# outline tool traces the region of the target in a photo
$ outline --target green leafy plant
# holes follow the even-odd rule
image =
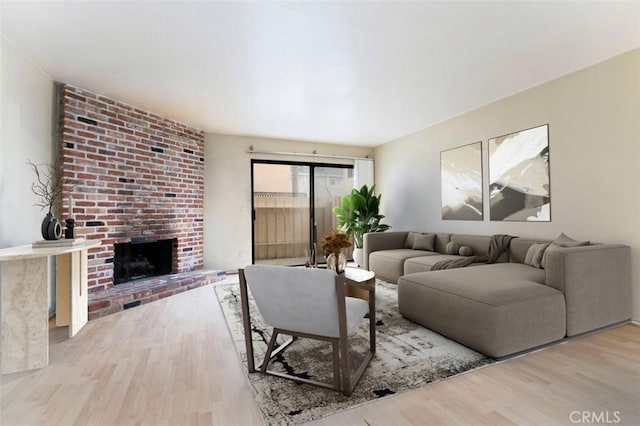
[[[338,222],[338,226],[341,231],[353,236],[354,241],[356,248],[362,248],[363,244],[363,234],[370,232],[382,232],[391,229],[389,225],[379,223],[385,217],[379,213],[379,208],[381,195],[374,195],[375,185],[370,188],[365,184],[359,189],[352,189],[351,193],[342,197],[341,206],[333,208],[333,211],[336,216]]]

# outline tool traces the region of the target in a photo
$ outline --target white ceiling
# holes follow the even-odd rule
[[[57,81],[73,84],[184,122],[209,132],[373,146],[383,143],[640,46],[640,2],[361,2],[229,2],[145,1],[127,2],[65,1],[61,2],[1,1],[2,34]]]

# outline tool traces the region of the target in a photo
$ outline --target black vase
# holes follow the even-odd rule
[[[41,234],[45,240],[57,240],[61,238],[62,234],[62,226],[59,220],[52,214],[48,213],[43,220],[41,226]]]

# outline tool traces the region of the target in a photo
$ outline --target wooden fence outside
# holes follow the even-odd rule
[[[302,264],[308,257],[309,244],[311,233],[309,207],[309,200],[306,194],[286,193],[255,193],[254,199],[255,219],[255,260],[285,259],[302,259]],[[317,237],[319,244],[324,235],[337,226],[333,208],[340,203],[340,197],[316,201],[315,217],[317,226]],[[317,261],[321,264],[324,260],[322,251],[318,246],[317,253]],[[346,253],[350,258],[350,252]]]

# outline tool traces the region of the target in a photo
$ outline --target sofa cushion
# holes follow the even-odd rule
[[[374,271],[378,277],[387,281],[395,283],[400,276],[404,275],[404,263],[406,259],[417,257],[422,257],[432,255],[437,255],[437,253],[422,250],[402,249],[396,249],[392,250],[383,250],[372,252],[369,256],[369,270]]]
[[[407,258],[404,263],[404,274],[411,274],[413,273],[430,271],[435,264],[441,261],[457,259],[461,258],[461,256],[455,255],[451,255],[431,254],[433,255]],[[473,265],[480,265],[484,263],[478,263]]]
[[[435,244],[435,251],[442,254],[446,254],[446,244],[450,241],[451,235],[452,234],[446,233],[436,233]]]
[[[499,263],[489,265],[412,274],[401,277],[398,283],[398,308],[403,316],[428,328],[493,357],[502,357],[564,338],[566,324],[564,296],[561,292],[540,283],[544,281],[544,271],[521,264]]]
[[[526,255],[524,260],[524,264],[538,268],[542,268],[542,259],[545,251],[550,244],[551,243],[533,243],[529,248]]]
[[[415,236],[412,249],[416,250],[435,251],[435,234],[419,234]]]
[[[403,281],[412,282],[446,292],[451,293],[491,305],[499,305],[517,302],[534,298],[544,297],[548,295],[558,293],[558,290],[545,286],[545,272],[522,264],[500,263],[501,264],[479,265],[474,267],[460,268],[423,273],[409,274],[402,277]]]

